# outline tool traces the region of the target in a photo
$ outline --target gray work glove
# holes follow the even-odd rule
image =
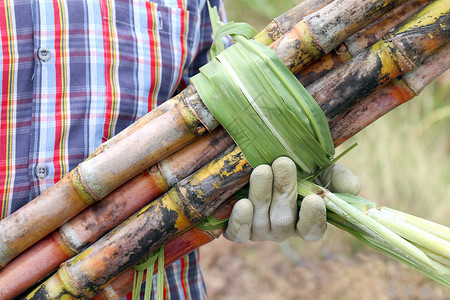
[[[270,240],[280,242],[292,236],[300,236],[307,241],[315,241],[322,237],[326,229],[326,209],[324,201],[317,195],[305,197],[302,203],[300,211],[297,206],[297,181],[295,164],[290,158],[280,157],[273,162],[272,166],[266,165],[261,165],[255,168],[250,177],[250,187],[248,199],[241,199],[235,205],[232,211],[225,234],[226,239],[239,243],[243,243],[249,240],[256,241],[265,241]],[[358,194],[360,189],[359,178],[346,168],[336,164],[328,169],[320,178],[323,185],[328,187],[331,191]]]

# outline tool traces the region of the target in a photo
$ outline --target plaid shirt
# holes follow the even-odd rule
[[[207,51],[212,41],[210,23],[205,0],[115,0],[2,0],[0,4],[0,28],[1,32],[0,75],[1,114],[0,119],[0,220],[27,203],[53,185],[81,162],[102,143],[122,130],[149,111],[171,97],[182,82],[207,61]],[[191,254],[168,268],[166,294],[168,299],[197,299],[206,297],[201,273],[198,264],[198,253]],[[212,0],[211,5],[221,7],[220,0]]]

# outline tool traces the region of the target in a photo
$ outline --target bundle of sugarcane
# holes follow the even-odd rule
[[[199,112],[198,116],[206,123],[204,123],[207,128],[209,123],[211,128],[215,126],[214,118],[213,120],[210,115],[208,120],[208,111],[201,107],[201,103],[199,100],[198,96],[192,93],[193,89],[191,88],[183,93],[180,97],[181,98],[182,96],[191,95],[188,100],[187,102],[191,105],[191,109],[192,108],[198,112]],[[194,117],[186,108],[183,104],[179,104],[179,106],[174,108],[174,103],[176,103],[178,99],[174,99],[176,100],[172,101],[167,105],[161,108],[161,110],[156,112],[156,113],[160,112],[164,112],[165,109],[170,109],[171,114],[165,117],[171,118],[175,115],[177,115],[180,111],[182,115],[187,116],[189,120],[189,118],[193,118]],[[101,198],[101,195],[109,193],[109,192],[105,192],[105,190],[102,190],[99,185],[97,187],[94,181],[94,184],[90,185],[89,184],[89,189],[85,189],[86,191],[91,193],[91,197],[92,195],[92,190],[96,190],[94,194],[97,198]],[[203,126],[199,124],[198,120],[194,119],[194,121],[189,123],[191,126],[189,127],[194,127],[194,131],[198,133],[203,133],[201,132],[205,130]],[[120,144],[121,138],[126,136],[128,135],[124,134],[120,137],[115,140],[113,140],[104,146],[106,146],[105,148],[109,147],[113,148],[116,144]],[[84,168],[80,168],[80,169],[78,173],[84,174],[88,173],[89,175],[89,171],[91,171],[88,166]],[[130,133],[134,131],[139,132],[137,131],[141,130],[140,125],[138,125],[127,131]],[[189,223],[195,222],[200,216],[191,216]],[[184,141],[191,138],[192,136],[191,134],[187,134],[186,138],[182,137],[181,140]],[[146,126],[145,122],[152,118],[148,116],[145,120],[140,122],[140,124],[144,124],[144,128]],[[242,175],[245,179],[246,173],[246,172],[241,172],[240,175]],[[228,165],[230,162],[229,157],[225,159]],[[71,177],[75,179],[80,178],[75,175]],[[97,152],[97,154],[103,152],[103,148],[102,150]],[[236,187],[235,185],[230,183],[235,189],[238,185]],[[103,153],[107,153],[110,149],[108,149]],[[207,214],[211,211],[206,210],[206,214]],[[238,175],[237,177],[232,180],[239,180],[235,179],[239,177]],[[200,110],[196,110],[196,108],[199,108],[200,106]],[[193,181],[199,180],[199,178],[197,178]],[[417,59],[415,60],[419,61],[421,58]],[[226,170],[224,171],[228,172],[231,170]],[[375,50],[380,49],[375,47]],[[239,172],[234,173],[239,175]],[[167,114],[162,114],[162,116],[166,115]],[[151,161],[151,158],[147,160]],[[248,167],[246,165],[246,171]],[[188,127],[190,126],[184,126],[186,127],[184,128]],[[214,176],[210,178],[215,178]],[[242,165],[238,164],[239,165],[242,167]],[[429,52],[425,52],[426,54]],[[170,147],[174,147],[176,146],[172,146]],[[236,153],[233,155],[237,155]],[[106,191],[108,191],[108,189],[106,189]],[[93,160],[95,157],[94,155]],[[171,198],[170,196],[167,197]],[[204,214],[203,216],[200,217],[204,217]],[[308,54],[305,55],[308,56]],[[154,112],[153,115],[155,114]],[[184,130],[187,131],[189,130]]]
[[[335,145],[338,145],[383,115],[399,105],[409,100],[415,96],[437,76],[450,67],[450,58],[448,54],[450,50],[450,45],[448,44],[428,59],[418,68],[406,74],[392,83],[385,86],[366,98],[342,115],[330,122],[330,129]],[[216,239],[225,228],[215,229],[214,234],[207,230],[203,230],[197,227],[193,228],[172,240],[165,247],[165,261],[173,261],[183,256],[191,251],[193,247],[197,248]],[[94,299],[119,299],[132,290],[134,275],[133,268],[130,268],[105,287]],[[173,257],[172,248],[180,249],[186,246],[186,251],[178,250],[176,257]],[[226,207],[218,211],[220,213],[230,208]],[[221,217],[224,218],[229,216],[229,211]],[[330,214],[330,219],[334,216]],[[195,235],[195,239],[191,237]]]

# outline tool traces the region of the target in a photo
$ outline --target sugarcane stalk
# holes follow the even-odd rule
[[[191,86],[189,86],[174,97],[166,101],[162,104],[158,106],[132,124],[110,139],[101,144],[90,156],[91,157],[95,156],[103,152],[107,149],[133,133],[154,119],[158,117],[172,109],[178,105],[183,100],[196,93],[195,89]]]
[[[289,31],[299,22],[306,16],[317,11],[330,3],[335,0],[306,0],[301,2],[293,8],[281,15],[273,19],[256,37],[257,40],[267,45],[272,43],[279,39],[283,35]]]
[[[295,25],[293,29],[273,43],[280,51],[275,50],[275,52],[292,72],[296,73],[302,68],[323,55],[328,53],[335,48],[349,37],[364,27],[396,6],[406,1],[404,0],[395,1],[377,0],[356,1],[354,0],[343,0],[333,2],[312,14],[308,15],[301,21]]]
[[[194,250],[220,237],[226,227],[212,230],[205,230],[195,226],[164,244],[164,265],[168,266]],[[101,290],[93,299],[97,300],[116,299],[120,299],[128,294],[133,289],[134,269],[131,267],[122,273]],[[218,220],[228,219],[233,206],[237,200],[235,199],[228,202],[212,215]],[[157,273],[158,269],[155,265],[152,275]]]
[[[218,128],[210,134],[204,136],[163,160],[117,189],[103,200],[91,206],[64,224],[56,231],[34,245],[16,258],[5,268],[0,271],[0,286],[5,287],[0,290],[0,299],[12,299],[18,296],[36,283],[47,274],[57,268],[61,263],[79,253],[111,229],[115,227],[134,213],[165,192],[179,181],[195,171],[232,145],[233,141],[223,128]],[[35,267],[29,271],[30,265]]]
[[[310,64],[296,73],[296,76],[303,85],[307,86],[320,78],[333,69],[354,57],[365,49],[371,46],[377,42],[392,29],[398,26],[425,6],[431,0],[412,0],[401,4],[385,14],[370,24],[351,36],[341,44],[334,49],[329,53],[321,57],[316,61]]]
[[[319,104],[327,116],[331,119],[373,92],[377,88],[389,82],[393,79],[411,70],[420,64],[438,48],[446,43],[449,37],[448,28],[450,21],[450,4],[443,0],[438,0],[429,4],[417,14],[393,33],[389,33],[381,40],[368,49],[349,61],[336,68],[321,79],[308,86],[308,90]]]
[[[89,159],[82,163],[53,187],[19,210],[0,222],[0,269],[15,257],[54,230],[88,206],[103,198],[125,182],[139,174],[150,166],[196,139],[207,131],[211,131],[218,126],[217,122],[201,101],[191,86],[188,91],[184,92],[160,111],[151,116],[143,118],[137,125],[126,131],[117,138],[103,146]],[[388,3],[366,6],[370,11],[365,14],[358,13],[354,15],[363,15],[370,19],[369,15],[377,16],[388,7],[402,1],[385,1]],[[285,44],[279,44],[271,47],[280,53],[285,52],[280,49]],[[119,160],[115,159],[122,153],[128,153]],[[321,17],[317,13],[313,16],[316,21]],[[343,0],[342,4],[346,6],[348,0]],[[361,23],[359,19],[354,22]],[[336,18],[336,13],[331,14]],[[345,14],[340,17],[345,19]],[[347,34],[354,32],[350,30]]]
[[[91,298],[112,279],[129,267],[135,264],[146,254],[155,250],[177,234],[208,216],[236,191],[246,183],[252,169],[236,146],[232,146],[224,154],[219,156],[197,172],[183,180],[163,196],[157,199],[142,209],[80,254],[62,264],[57,273],[45,282],[29,295],[27,299],[60,298],[69,295],[81,298]]]
[[[371,46],[383,38],[384,35],[394,28],[403,23],[409,18],[415,14],[432,0],[410,0],[394,8],[390,11],[376,19],[372,24],[363,28],[345,40],[344,43],[352,56],[355,56],[367,48]]]
[[[428,58],[422,65],[394,80],[376,91],[356,104],[344,113],[339,115],[329,122],[330,128],[335,145],[338,146],[361,130],[393,109],[415,97],[429,84],[437,77],[444,72],[450,67],[450,44],[448,43],[436,51],[437,53]]]

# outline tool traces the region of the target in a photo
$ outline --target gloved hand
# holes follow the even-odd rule
[[[300,236],[307,241],[315,241],[322,237],[326,229],[326,209],[324,201],[317,195],[305,197],[299,211],[297,205],[297,181],[295,164],[290,158],[280,157],[273,162],[272,166],[266,165],[260,165],[253,170],[250,179],[249,199],[240,199],[233,208],[225,234],[226,238],[235,242],[242,243],[249,240],[256,241],[263,241],[270,240],[280,242],[292,236]],[[330,191],[351,193],[356,195],[360,189],[359,178],[343,166],[335,164],[326,171],[320,178],[323,185],[329,185]]]

